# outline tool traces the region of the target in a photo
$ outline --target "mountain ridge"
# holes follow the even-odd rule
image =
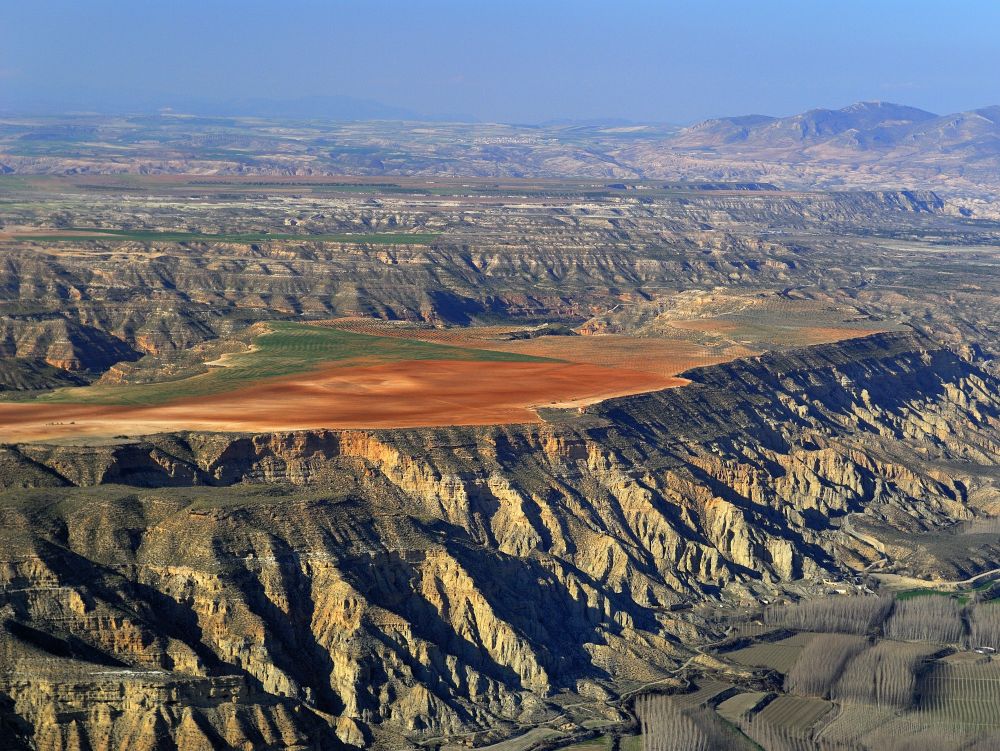
[[[930,147],[935,133],[941,139],[950,138],[949,144],[957,144],[960,137],[988,136],[995,130],[994,136],[1000,138],[1000,117],[995,117],[1000,107],[994,106],[941,115],[910,106],[878,101],[862,101],[837,109],[817,108],[786,117],[750,115],[709,119],[683,129],[671,140],[674,146],[701,148],[739,143],[751,144],[763,148],[793,148],[799,145],[813,146],[830,141],[860,148],[887,148],[899,145],[914,144]],[[978,130],[970,133],[969,123],[978,122]]]

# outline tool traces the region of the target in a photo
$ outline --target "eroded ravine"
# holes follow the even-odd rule
[[[598,705],[626,687],[657,680],[689,657],[683,643],[697,640],[698,622],[671,605],[706,600],[748,601],[797,581],[813,581],[838,564],[863,566],[883,553],[840,528],[845,519],[874,540],[884,531],[931,529],[990,510],[998,497],[976,468],[1000,459],[1000,389],[995,377],[926,340],[905,334],[886,334],[688,371],[689,386],[603,402],[580,413],[554,410],[539,424],[399,430],[337,430],[231,435],[190,432],[98,446],[12,445],[0,451],[2,575],[5,716],[44,749],[70,748],[82,737],[95,748],[143,749],[150,731],[208,749],[216,739],[281,748],[319,748],[340,742],[398,748],[404,740],[476,731],[497,737],[525,723],[559,715],[550,698],[562,690]]]

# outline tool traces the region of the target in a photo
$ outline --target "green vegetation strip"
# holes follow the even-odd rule
[[[953,597],[963,604],[968,602],[972,594],[985,591],[991,588],[1000,578],[995,576],[985,577],[979,584],[963,589],[938,589],[931,587],[902,590],[895,593],[895,599],[904,601],[915,598],[932,595],[948,597]]]
[[[511,353],[458,347],[401,338],[375,336],[346,331],[336,328],[289,322],[273,322],[266,325],[271,330],[255,338],[252,351],[227,356],[224,366],[212,367],[208,372],[180,380],[160,383],[118,386],[100,385],[59,389],[43,396],[37,400],[73,403],[146,406],[184,398],[203,396],[235,390],[263,379],[308,372],[325,365],[340,364],[345,367],[411,361],[558,362],[554,359]]]
[[[219,242],[251,244],[280,241],[285,242],[329,242],[359,244],[399,245],[426,245],[432,243],[439,235],[434,233],[406,233],[316,234],[312,235],[262,232],[250,233],[228,233],[212,234],[185,232],[93,229],[72,228],[67,230],[67,234],[44,234],[15,236],[14,240],[28,242],[67,242],[125,241],[153,243]],[[76,232],[87,234],[68,234]]]

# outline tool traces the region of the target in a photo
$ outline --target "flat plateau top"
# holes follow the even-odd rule
[[[56,441],[80,438],[102,438],[193,430],[232,432],[264,432],[328,428],[392,428],[540,422],[537,408],[582,408],[606,399],[680,386],[688,383],[678,373],[755,353],[744,347],[709,348],[692,340],[615,335],[511,337],[511,331],[488,327],[444,330],[395,325],[369,319],[342,319],[315,324],[280,322],[260,324],[250,348],[206,363],[208,370],[182,379],[149,384],[97,385],[60,389],[28,402],[0,401],[0,431],[5,442]],[[811,337],[825,342],[869,331],[815,331]]]

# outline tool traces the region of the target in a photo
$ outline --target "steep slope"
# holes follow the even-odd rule
[[[716,599],[747,601],[839,567],[860,567],[883,556],[878,537],[938,528],[996,505],[998,495],[981,470],[1000,458],[1000,382],[946,350],[908,334],[886,334],[688,372],[690,387],[602,403],[584,413],[552,411],[542,426],[386,431],[346,431],[247,436],[186,434],[100,447],[9,445],[0,456],[3,484],[37,486],[5,493],[0,504],[4,630],[3,720],[44,749],[72,747],[73,738],[114,738],[115,748],[141,748],[138,729],[154,725],[172,739],[194,723],[208,738],[267,733],[270,748],[292,748],[324,738],[403,747],[404,740],[490,728],[495,735],[558,714],[551,697],[560,689],[603,701],[626,686],[657,679],[684,658],[700,627],[698,618],[671,611],[680,603]],[[200,701],[191,721],[164,697],[163,680],[189,693],[230,699]],[[112,718],[81,698],[100,695]]]
[[[215,232],[238,230],[238,217],[252,213],[264,226],[278,226],[295,216],[314,231],[363,231],[404,226],[441,233],[431,245],[364,245],[310,240],[258,243],[138,241],[1,241],[4,260],[0,267],[0,356],[38,360],[67,370],[103,373],[119,362],[112,378],[135,371],[128,364],[143,355],[170,377],[173,365],[197,363],[198,345],[237,334],[255,321],[292,318],[317,319],[351,315],[457,324],[505,319],[583,321],[596,313],[675,290],[708,289],[716,286],[778,289],[820,283],[843,288],[871,276],[782,236],[805,230],[814,235],[898,230],[938,222],[950,227],[945,204],[935,193],[912,191],[797,193],[770,191],[681,191],[647,199],[638,191],[621,191],[590,199],[581,194],[524,204],[515,195],[486,206],[474,198],[430,204],[419,195],[387,195],[376,202],[352,197],[260,196],[205,206],[204,202],[130,198],[124,217],[118,197],[103,195],[78,205],[54,204],[67,221],[85,226],[143,225],[150,213],[161,226],[203,226]],[[45,226],[59,220],[40,204],[18,221]],[[884,253],[863,248],[854,250],[866,265],[883,266]]]
[[[0,361],[0,392],[8,390],[39,390],[50,389],[72,385],[82,385],[86,381],[78,375],[56,367],[42,361],[12,357],[3,357]]]
[[[0,317],[0,357],[33,360],[64,371],[84,371],[101,372],[116,362],[138,359],[138,353],[124,342],[97,328],[74,321],[63,315],[16,315]]]

